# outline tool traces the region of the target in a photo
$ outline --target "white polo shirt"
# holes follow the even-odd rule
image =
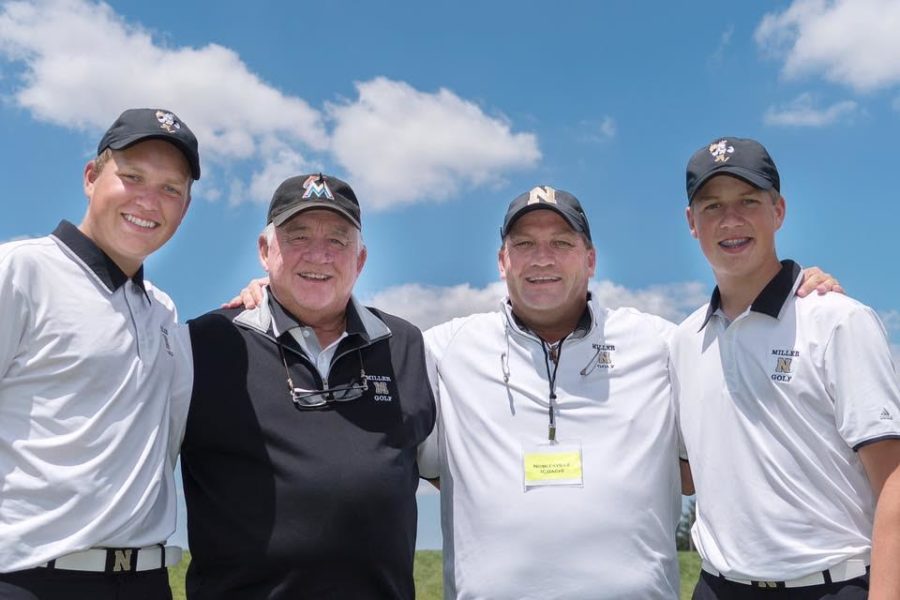
[[[425,332],[427,356],[439,412],[437,425],[419,462],[424,477],[440,477],[444,559],[444,598],[494,600],[639,598],[644,600],[677,598],[679,587],[675,532],[680,510],[678,454],[665,339],[674,326],[659,318],[628,309],[609,310],[591,302],[582,328],[562,342],[556,374],[557,436],[560,442],[576,442],[582,450],[583,486],[523,487],[523,451],[548,440],[549,380],[541,340],[518,324],[504,301],[503,312],[480,314],[444,323]]]
[[[884,330],[873,310],[842,294],[797,298],[795,292],[800,282],[800,266],[785,260],[784,267],[747,310],[730,323],[719,308],[717,291],[711,303],[692,314],[679,326],[672,340],[672,358],[676,374],[679,421],[697,492],[697,517],[692,534],[700,555],[726,577],[753,580],[790,580],[823,570],[853,556],[870,552],[874,506],[873,493],[856,450],[865,444],[900,436],[900,395]]]
[[[26,569],[69,553],[91,547],[140,547],[164,542],[175,529],[176,499],[173,470],[186,416],[186,404],[175,407],[168,401],[178,385],[190,392],[190,350],[182,346],[183,337],[174,335],[175,309],[168,296],[142,279],[142,271],[129,281],[117,266],[70,223],[63,221],[51,236],[0,245],[0,512],[0,571],[8,572]]]

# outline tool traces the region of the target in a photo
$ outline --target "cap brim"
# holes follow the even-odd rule
[[[305,202],[301,205],[292,207],[280,213],[272,218],[271,222],[277,227],[282,225],[291,218],[297,214],[306,210],[319,209],[329,210],[338,214],[345,218],[357,229],[362,229],[359,221],[351,214],[347,211],[337,206],[332,202]]]
[[[756,172],[736,166],[725,165],[707,173],[696,181],[691,195],[689,201],[693,201],[693,198],[704,184],[713,177],[720,175],[730,175],[741,179],[759,189],[766,190],[772,189],[776,186],[768,179]]]
[[[535,203],[520,208],[505,224],[502,231],[502,236],[505,237],[513,227],[516,221],[526,214],[538,210],[550,210],[560,215],[574,231],[587,235],[590,240],[590,233],[581,228],[576,219],[559,206],[554,204],[546,203]]]
[[[199,161],[192,158],[194,151],[191,147],[176,137],[170,135],[153,133],[138,133],[124,137],[114,142],[109,143],[106,147],[116,150],[123,150],[139,142],[151,139],[160,139],[173,144],[181,151],[188,163],[194,180],[199,180],[200,176],[200,168]]]

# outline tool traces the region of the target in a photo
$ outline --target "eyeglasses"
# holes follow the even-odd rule
[[[298,410],[317,409],[332,403],[353,401],[361,397],[368,388],[368,381],[365,372],[361,354],[358,352],[360,363],[360,372],[359,379],[348,384],[332,387],[327,387],[327,380],[323,389],[308,389],[295,387],[292,381],[282,346],[278,344],[279,350],[286,373],[288,387],[293,404]]]

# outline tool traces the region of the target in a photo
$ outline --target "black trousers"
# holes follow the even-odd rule
[[[11,573],[0,573],[0,600],[173,600],[168,581],[168,571],[164,568],[128,573],[109,573],[40,568],[35,568]]]
[[[795,588],[765,588],[729,581],[701,570],[701,575],[692,595],[692,600],[852,600],[864,600],[868,597],[869,575],[845,581]]]

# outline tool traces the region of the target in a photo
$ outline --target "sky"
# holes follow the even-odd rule
[[[897,242],[900,207],[894,175],[900,168],[900,49],[900,0],[778,0],[739,3],[703,0],[687,2],[505,1],[302,1],[213,2],[52,0],[0,2],[0,159],[5,187],[0,242],[48,234],[62,218],[79,224],[87,204],[80,186],[84,164],[94,156],[98,139],[121,111],[130,107],[165,107],[179,115],[199,137],[203,172],[186,218],[174,238],[146,262],[146,276],[173,297],[184,320],[214,309],[262,272],[255,246],[273,190],[288,176],[321,171],[348,181],[360,199],[368,261],[355,289],[361,300],[427,327],[455,316],[494,309],[505,291],[496,269],[499,229],[508,202],[536,185],[546,184],[576,194],[588,214],[598,255],[593,291],[607,306],[632,306],[678,321],[707,300],[713,279],[685,220],[684,165],[695,150],[722,136],[754,137],[766,145],[780,170],[788,217],[777,238],[779,255],[832,272],[851,295],[876,309],[888,332],[895,363],[900,365],[900,285]],[[420,548],[438,548],[440,539],[435,492],[420,491]],[[175,539],[185,539],[182,519]]]

